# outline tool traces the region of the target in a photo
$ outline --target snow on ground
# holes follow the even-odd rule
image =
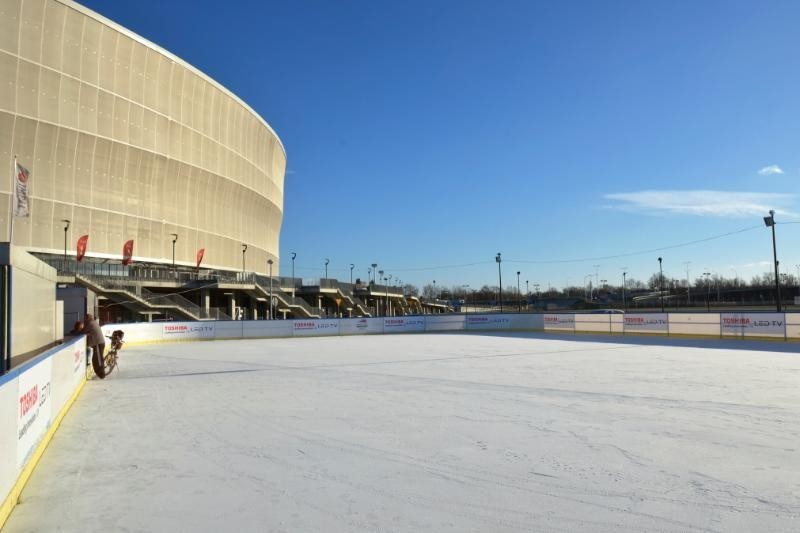
[[[797,531],[800,527],[800,359],[796,345],[766,344],[786,352],[758,351],[746,343],[554,336],[531,334],[425,334],[409,335],[202,342],[126,348],[120,372],[107,381],[91,380],[62,424],[6,526],[5,533],[32,531],[619,531]]]

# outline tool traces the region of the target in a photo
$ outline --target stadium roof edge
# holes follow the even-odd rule
[[[262,122],[275,137],[280,145],[285,157],[287,157],[285,147],[281,139],[275,131],[264,118],[238,96],[210,76],[169,51],[123,26],[84,6],[72,0],[55,0],[70,8],[74,9],[107,25],[117,30],[138,42],[162,54],[206,80],[238,102]]]

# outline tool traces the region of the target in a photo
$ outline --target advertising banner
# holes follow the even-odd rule
[[[123,254],[122,265],[129,265],[132,261],[134,242],[133,240],[129,240],[124,243],[123,250]]]
[[[467,330],[486,330],[511,329],[511,320],[508,316],[502,315],[477,315],[473,316],[466,316],[465,326]]]
[[[335,335],[339,334],[339,319],[317,319],[315,320],[293,320],[293,335],[298,337],[303,336],[312,336]]]
[[[19,217],[28,217],[30,213],[29,208],[28,183],[30,173],[26,168],[21,165],[15,160],[16,171],[14,192],[13,205],[13,215]]]
[[[783,337],[785,334],[786,322],[784,313],[721,313],[720,317],[721,323],[721,331],[723,335],[748,336],[760,336]]]
[[[162,326],[162,335],[164,340],[190,339],[211,338],[215,336],[215,322],[188,322],[186,323],[164,323]]]
[[[425,322],[424,317],[390,317],[384,318],[384,333],[414,332],[425,331]]]
[[[52,372],[52,359],[48,357],[19,376],[18,389],[17,464],[20,468],[26,463],[29,456],[33,452],[51,424],[52,414],[51,380]]]
[[[669,321],[668,314],[664,313],[644,313],[638,314],[633,313],[624,315],[624,332],[652,333],[668,333],[669,329]]]
[[[545,330],[573,331],[575,327],[575,319],[573,314],[545,314],[543,320]]]
[[[372,334],[383,332],[383,318],[367,318],[358,318],[340,319],[339,333],[343,335]]]
[[[86,253],[89,235],[88,234],[80,237],[77,242],[76,255],[76,260],[81,263]]]
[[[466,320],[464,315],[425,315],[425,327],[426,331],[451,331],[464,330],[466,327]]]

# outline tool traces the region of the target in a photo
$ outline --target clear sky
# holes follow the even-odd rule
[[[371,262],[405,282],[423,285],[497,284],[496,252],[503,252],[503,286],[525,280],[542,285],[581,284],[589,272],[619,284],[623,266],[633,278],[646,279],[658,269],[657,256],[663,256],[665,276],[684,278],[686,261],[693,279],[705,270],[748,278],[771,269],[771,238],[761,218],[772,207],[778,221],[800,221],[800,144],[800,2],[792,1],[443,1],[336,1],[86,0],[82,3],[180,56],[239,95],[277,131],[288,153],[280,263],[283,274],[291,274],[290,252],[297,252],[297,276],[319,278],[329,257],[329,276],[349,279],[349,263],[355,263],[355,276],[365,278]],[[780,269],[796,275],[800,258],[800,223],[777,226]],[[754,229],[693,245],[654,250],[748,228]]]

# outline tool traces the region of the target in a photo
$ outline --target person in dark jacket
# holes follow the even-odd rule
[[[97,319],[94,318],[92,314],[85,314],[84,332],[86,335],[86,344],[93,349],[93,354],[92,358],[93,364],[96,362],[102,366],[103,356],[105,348],[105,338],[101,328]]]

